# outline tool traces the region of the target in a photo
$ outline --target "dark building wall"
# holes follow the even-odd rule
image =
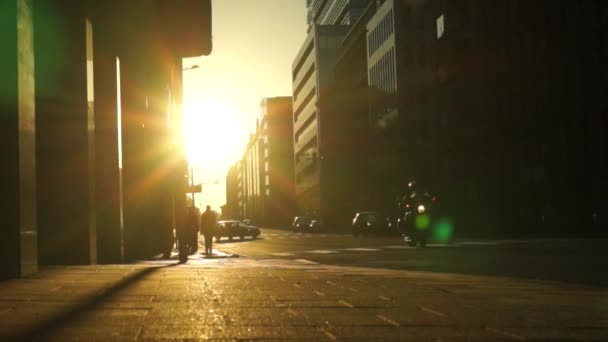
[[[174,219],[172,199],[184,193],[181,182],[183,147],[168,143],[175,133],[157,122],[166,123],[168,107],[175,127],[182,123],[175,110],[181,102],[181,58],[211,53],[211,0],[161,0],[105,1],[89,0],[43,1],[14,0],[2,2],[0,32],[4,53],[0,57],[1,81],[0,108],[2,112],[2,184],[7,200],[2,202],[1,215],[7,218],[7,229],[1,228],[2,252],[0,278],[13,277],[36,271],[38,258],[42,264],[75,264],[101,262],[121,261],[120,198],[120,174],[117,163],[116,55],[124,59],[128,91],[134,96],[123,100],[126,109],[138,107],[141,93],[147,100],[147,116],[126,114],[128,123],[145,121],[145,133],[130,128],[129,137],[142,140],[129,143],[140,148],[131,155],[135,160],[126,160],[141,167],[130,174],[131,186],[139,180],[150,181],[155,186],[138,188],[151,199],[142,214],[136,222],[147,220],[145,234],[130,234],[131,249],[139,237],[148,235],[154,247],[136,255],[147,256],[169,241]],[[153,148],[143,148],[151,142],[157,145]]]
[[[106,32],[100,32],[98,29],[95,33],[94,51],[95,55],[94,71],[95,79],[95,119],[96,137],[95,141],[96,169],[96,222],[98,242],[98,262],[103,263],[119,263],[122,259],[122,252],[121,189],[120,185],[118,119],[119,115],[118,92],[119,75],[116,51],[112,45],[113,36]],[[109,25],[109,21],[99,18],[94,21],[95,28]]]
[[[4,220],[0,230],[0,279],[4,279],[26,275],[37,271],[38,266],[37,247],[36,183],[35,174],[36,170],[35,149],[35,102],[33,32],[32,9],[27,1],[17,0],[15,1],[3,1],[0,5],[0,40],[3,52],[0,56],[0,137],[0,184],[3,194],[0,204],[0,216]]]
[[[36,110],[38,202],[40,241],[40,263],[45,264],[86,264],[96,261],[94,206],[94,178],[93,168],[94,120],[92,92],[92,59],[87,60],[87,44],[92,43],[92,33],[83,9],[78,3],[35,2]]]
[[[268,143],[266,147],[268,150],[268,155],[267,160],[269,164],[268,170],[269,182],[267,188],[265,217],[268,224],[276,226],[284,226],[290,224],[295,213],[295,195],[293,133],[292,104],[292,97],[276,97],[274,98],[268,98],[266,102],[266,115]]]
[[[163,237],[172,226],[170,176],[173,168],[179,168],[182,159],[172,154],[167,123],[167,108],[169,108],[167,87],[170,83],[170,65],[163,64],[158,57],[149,52],[144,63],[141,57],[124,56],[121,60],[122,135],[123,149],[123,189],[125,254],[128,259],[147,257],[161,252],[164,244]]]
[[[323,216],[327,227],[339,230],[347,230],[355,212],[374,209],[370,193],[374,178],[369,150],[370,132],[368,109],[368,87],[366,49],[366,23],[374,12],[375,7],[370,6],[359,21],[354,25],[342,44],[343,51],[334,68],[334,84],[328,89],[325,97],[321,98],[322,124],[324,128],[323,185],[323,196],[325,212]]]
[[[478,0],[457,7],[451,3],[440,4],[446,8],[446,23],[450,15],[461,20],[455,30],[446,30],[445,41],[437,40],[436,58],[444,81],[437,90],[442,98],[439,102],[448,117],[451,144],[455,149],[450,174],[461,179],[462,186],[451,191],[455,196],[453,202],[460,198],[460,222],[474,222],[472,233],[486,234],[481,227],[489,227],[489,234],[525,235],[536,234],[548,235],[596,233],[591,222],[592,208],[600,206],[596,189],[606,186],[597,172],[605,163],[605,155],[597,143],[601,133],[589,129],[591,122],[600,122],[606,111],[606,101],[597,91],[605,82],[606,68],[601,61],[605,55],[605,23],[606,5],[600,2],[539,1],[535,2],[501,1],[490,4]],[[442,8],[434,8],[434,17]],[[475,213],[464,208],[477,208]]]
[[[606,5],[600,1],[575,2],[569,1],[463,1],[396,1],[398,96],[399,122],[382,131],[379,150],[389,151],[386,159],[398,160],[393,175],[401,175],[402,183],[413,177],[434,185],[439,192],[441,206],[454,222],[461,235],[578,235],[597,234],[606,209],[598,193],[605,191],[605,141],[606,101],[600,92],[606,80],[606,67],[602,61],[606,55]],[[445,33],[438,39],[436,21],[443,14],[445,21]],[[397,177],[388,184],[400,184]]]

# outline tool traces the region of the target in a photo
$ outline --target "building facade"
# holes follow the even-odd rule
[[[254,219],[257,223],[267,226],[286,226],[293,220],[295,200],[294,201],[295,185],[294,187],[292,97],[263,98],[260,105],[260,117],[256,123],[256,132],[250,135],[250,139],[242,160],[238,162],[231,168],[227,177],[227,203],[225,207],[229,210],[232,219]]]
[[[308,31],[312,30],[313,24],[322,25],[351,25],[356,22],[367,7],[374,0],[306,0],[306,4],[308,13],[307,15]]]
[[[259,161],[263,164],[264,194],[265,202],[263,220],[266,225],[273,226],[287,226],[293,221],[295,201],[294,165],[293,134],[293,122],[292,97],[282,97],[264,98],[261,103],[261,123],[260,127],[263,143],[263,158]]]
[[[239,204],[241,204],[239,190],[240,192],[240,177],[238,177],[238,174],[240,166],[240,161],[231,166],[228,172],[226,179],[226,204],[222,206],[221,219],[224,220],[229,220],[238,219],[241,217],[240,213]]]
[[[333,69],[340,52],[340,46],[342,41],[349,29],[349,26],[329,26],[315,25],[312,29],[295,59],[292,67],[293,85],[293,111],[295,176],[297,205],[299,214],[319,214],[321,207],[321,168],[323,136],[323,115],[319,109],[318,102],[324,91],[333,81]]]
[[[0,14],[3,54],[0,58],[0,70],[4,76],[0,80],[2,118],[0,140],[4,150],[0,155],[2,189],[7,191],[0,203],[0,215],[7,220],[0,229],[0,279],[22,276],[36,271],[39,264],[67,264],[116,263],[126,259],[145,258],[162,252],[173,244],[174,198],[185,197],[179,185],[183,177],[183,146],[174,143],[176,130],[181,123],[181,58],[209,54],[211,50],[211,2],[206,0],[62,1],[13,0],[2,2]]]
[[[242,195],[242,219],[252,219],[259,222],[264,218],[264,208],[265,184],[263,184],[265,172],[263,168],[264,164],[261,161],[261,156],[263,152],[264,142],[259,126],[259,120],[256,123],[256,132],[251,134],[243,157],[241,161],[241,178],[243,194]]]
[[[368,76],[374,163],[383,174],[372,177],[377,180],[378,198],[389,199],[397,195],[392,189],[403,189],[408,181],[414,179],[430,184],[440,193],[441,207],[463,235],[597,234],[606,210],[596,189],[606,189],[606,182],[599,174],[605,161],[604,136],[606,102],[596,91],[605,80],[606,68],[600,61],[606,53],[606,23],[599,18],[606,14],[607,6],[599,0],[585,3],[538,1],[532,3],[520,1],[432,1],[384,0],[368,23]],[[569,198],[585,199],[568,209]],[[578,186],[562,186],[574,178]],[[557,212],[565,213],[557,220]]]
[[[327,133],[323,137],[324,142],[322,195],[324,206],[324,215],[325,225],[335,231],[350,231],[354,212],[376,210],[376,200],[372,198],[374,166],[370,159],[371,153],[368,82],[367,45],[367,22],[375,14],[376,6],[375,2],[371,2],[359,19],[354,23],[341,44],[341,50],[334,67],[334,79],[319,102],[320,110],[323,114],[323,126]]]

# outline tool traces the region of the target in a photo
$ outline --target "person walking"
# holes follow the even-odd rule
[[[201,233],[203,234],[205,242],[205,255],[212,255],[212,249],[213,239],[217,222],[215,213],[211,211],[211,207],[207,204],[205,212],[201,215]]]
[[[197,253],[198,247],[199,221],[198,209],[195,207],[188,207],[188,213],[187,222],[189,234],[188,245],[188,251],[190,255]]]

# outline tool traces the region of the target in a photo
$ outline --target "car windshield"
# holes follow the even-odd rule
[[[297,217],[295,221],[296,224],[310,224],[312,221],[312,219],[307,217]]]

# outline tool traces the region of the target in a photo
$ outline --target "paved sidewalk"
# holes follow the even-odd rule
[[[321,265],[303,259],[285,260],[240,258],[219,254],[213,258],[194,256],[186,265],[177,265],[175,261],[152,261],[128,265],[56,267],[45,269],[34,277],[0,282],[0,340],[124,341],[235,339],[288,340],[420,340],[424,341],[553,340],[608,340],[608,289],[556,283],[527,281],[516,279]]]

